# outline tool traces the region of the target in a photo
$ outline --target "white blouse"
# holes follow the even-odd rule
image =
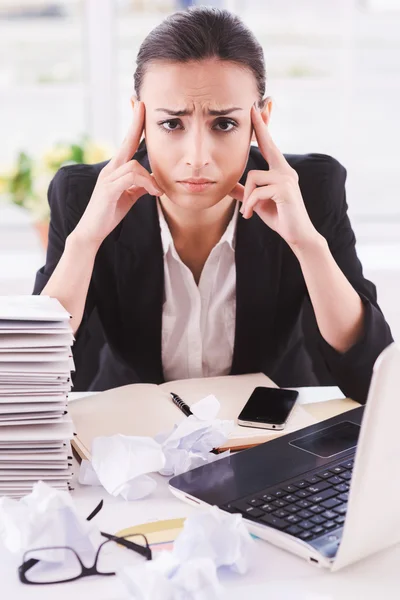
[[[164,256],[164,299],[162,317],[162,361],[165,381],[180,379],[228,375],[231,369],[235,332],[236,294],[236,277],[235,254],[236,228],[239,206],[237,201],[233,216],[225,232],[208,257],[201,274],[198,286],[191,271],[182,261],[177,252],[159,201],[157,200],[158,212]]]

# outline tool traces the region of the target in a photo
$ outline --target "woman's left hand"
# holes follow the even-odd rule
[[[269,170],[254,170],[249,172],[244,186],[238,183],[229,194],[242,202],[241,211],[244,218],[248,219],[253,215],[253,211],[272,229],[278,233],[292,248],[301,247],[319,236],[307,213],[298,183],[298,174],[288,163],[283,155],[273,141],[259,111],[253,106],[251,110],[252,120],[259,148],[269,166]]]

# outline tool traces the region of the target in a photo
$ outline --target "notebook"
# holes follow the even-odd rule
[[[217,418],[235,420],[235,427],[227,442],[218,449],[222,451],[229,449],[237,450],[257,445],[279,436],[312,424],[360,405],[348,399],[335,400],[323,402],[323,407],[312,404],[304,405],[297,403],[284,430],[280,431],[244,427],[237,425],[237,417],[256,386],[277,387],[264,373],[171,381],[159,385],[151,384],[131,384],[72,401],[69,405],[69,413],[73,421],[75,434],[71,443],[79,458],[90,459],[91,444],[95,437],[118,434],[148,436],[153,437],[159,433],[167,431],[187,417],[173,404],[169,392],[176,392],[189,406],[209,394],[214,394],[222,405]]]

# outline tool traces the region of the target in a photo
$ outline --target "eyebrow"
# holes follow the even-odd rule
[[[166,108],[157,108],[155,112],[164,112],[169,115],[177,117],[189,115],[193,115],[193,111],[186,110],[182,110],[174,111],[170,109]],[[227,109],[219,110],[208,110],[208,114],[212,116],[224,116],[233,112],[244,110],[239,107],[232,107]]]

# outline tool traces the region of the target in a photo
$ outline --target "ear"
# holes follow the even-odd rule
[[[268,96],[268,97],[264,98],[261,104],[261,108],[260,109],[262,118],[266,125],[268,125],[270,120],[272,109],[272,98]],[[253,130],[251,142],[257,141],[256,138],[254,131]]]
[[[131,102],[132,108],[133,108],[138,99],[136,95],[132,95],[130,100]]]

